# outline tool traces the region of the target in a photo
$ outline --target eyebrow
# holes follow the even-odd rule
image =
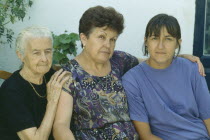
[[[166,37],[174,37],[171,35],[165,35],[167,36],[163,36]],[[151,38],[153,36],[156,37],[160,37],[158,36],[157,36],[153,34],[152,36],[151,34]]]
[[[174,36],[168,35],[164,36],[167,37],[172,37]]]
[[[52,48],[49,48],[45,50],[49,51],[47,50],[52,50]]]
[[[100,33],[104,33],[106,35],[108,34],[104,31],[100,31]]]
[[[49,48],[44,50],[46,51],[50,50],[51,52],[52,48]],[[39,51],[41,50],[33,49],[35,50],[31,50],[34,51]]]

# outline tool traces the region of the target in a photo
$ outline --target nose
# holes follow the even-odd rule
[[[108,48],[112,47],[111,46],[111,42],[108,38],[104,43],[104,47],[105,46]]]
[[[159,49],[163,49],[164,48],[164,44],[163,40],[160,39],[158,43],[158,47]]]
[[[41,59],[43,62],[47,61],[47,58],[45,53],[43,52],[42,51]]]

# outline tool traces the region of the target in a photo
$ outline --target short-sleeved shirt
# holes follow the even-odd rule
[[[71,60],[64,68],[72,73],[72,79],[64,87],[65,91],[72,95],[73,99],[73,111],[71,123],[71,129],[74,135],[77,140],[113,140],[111,139],[120,140],[134,140],[138,138],[138,136],[132,123],[130,120],[128,110],[126,95],[122,86],[121,78],[123,74],[131,68],[138,64],[137,58],[130,55],[124,52],[119,51],[115,51],[110,61],[111,65],[111,72],[107,76],[101,77],[94,76],[89,74],[80,66],[76,60]]]
[[[14,72],[10,78],[6,80],[5,80],[0,89],[1,90],[0,95],[0,139],[3,140],[19,140],[19,136],[18,138],[17,133],[18,132],[25,129],[33,127],[39,127],[43,119],[46,109],[47,101],[46,97],[44,98],[40,98],[35,92],[29,82],[22,78],[23,77],[19,74],[20,70]],[[44,82],[40,85],[33,84],[33,85],[36,90],[41,96],[45,96],[46,94],[46,83]],[[49,81],[50,77],[55,72],[51,69],[47,74],[45,74],[46,81]],[[52,136],[51,134],[49,140],[53,140]]]
[[[126,73],[123,77],[123,85],[126,91],[127,96],[128,100],[129,109],[131,120],[149,123],[151,130],[153,134],[160,137],[165,140],[205,140],[209,139],[208,133],[203,120],[210,118],[210,96],[205,79],[199,74],[197,64],[193,63],[188,60],[181,58],[175,58],[170,66],[164,69],[155,69],[151,67],[144,62],[138,65]]]

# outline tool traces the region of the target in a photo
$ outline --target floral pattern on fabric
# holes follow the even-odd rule
[[[71,129],[76,139],[81,140],[132,140],[137,139],[138,136],[135,130],[133,125],[130,120],[128,113],[128,109],[126,95],[122,85],[121,79],[122,75],[130,69],[138,64],[138,60],[134,57],[124,52],[119,51],[115,51],[111,59],[110,60],[112,69],[110,73],[103,77],[99,77],[88,74],[74,59],[64,66],[63,68],[71,72],[72,78],[66,84],[63,89],[72,95],[74,103],[73,104],[73,111],[71,123]]]

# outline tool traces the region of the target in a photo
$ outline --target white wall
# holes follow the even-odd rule
[[[119,38],[117,42],[116,49],[125,51],[130,53],[138,57],[142,57],[142,47],[144,34],[146,25],[150,18],[157,14],[162,13],[166,13],[175,16],[178,20],[181,26],[182,32],[182,46],[181,53],[185,53],[192,54],[193,44],[194,23],[195,17],[195,0],[35,0],[31,8],[28,9],[28,14],[24,21],[25,22],[18,22],[13,25],[9,25],[15,32],[15,37],[19,31],[28,26],[35,25],[41,25],[49,27],[55,34],[59,34],[64,32],[65,29],[71,32],[78,32],[78,26],[79,20],[84,11],[90,7],[98,5],[109,6],[113,7],[124,15],[125,19],[125,29],[123,33]],[[12,49],[5,45],[0,45],[0,70],[4,70],[8,71],[13,72],[19,68],[20,62],[17,58],[14,49],[14,44]],[[81,50],[79,46],[79,53]],[[1,79],[0,85],[2,81]]]

